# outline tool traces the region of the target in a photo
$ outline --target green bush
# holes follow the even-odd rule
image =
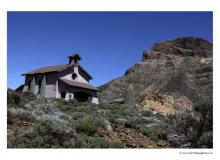
[[[105,140],[105,138],[101,137],[96,137],[96,138],[90,141],[90,148],[124,148],[125,146],[123,144],[119,143],[111,143]]]
[[[12,147],[23,148],[75,148],[82,147],[82,144],[78,139],[74,130],[70,128],[57,123],[54,123],[50,121],[40,121],[35,124],[35,125],[32,131],[30,132],[25,132],[25,134],[20,134],[20,136],[16,142],[12,146]]]
[[[98,136],[90,137],[84,134],[80,134],[80,137],[82,141],[86,143],[86,148],[125,148],[125,145],[121,143],[113,143],[109,142],[103,137]]]
[[[17,93],[12,91],[8,91],[7,94],[7,103],[10,104],[14,104],[19,105],[21,100],[21,95]]]
[[[153,116],[153,113],[150,111],[141,111],[142,115],[148,117]]]
[[[29,122],[33,122],[35,119],[35,117],[31,114],[27,112],[25,112],[21,113],[21,114],[16,116],[17,117],[21,120]],[[15,118],[15,116],[13,117]]]
[[[76,120],[75,125],[77,133],[83,133],[89,136],[91,136],[97,133],[98,131],[98,127],[97,129],[96,125],[89,120],[85,119],[86,120]]]
[[[202,134],[202,135],[198,140],[196,144],[197,147],[206,148],[213,148],[213,132],[206,132]]]
[[[142,124],[146,123],[145,122],[142,118],[133,118],[129,119],[125,124],[125,127],[128,128],[132,128],[137,129],[141,128]]]
[[[213,123],[213,104],[201,103],[199,104],[195,104],[192,111],[185,112],[179,113],[168,118],[167,127],[167,131],[168,139],[171,145],[181,147],[187,147],[202,148],[207,147],[205,148],[210,148],[214,145],[212,143]]]
[[[140,129],[140,132],[144,135],[156,141],[161,140],[166,140],[166,133],[162,130],[158,128],[144,128]]]
[[[126,116],[128,115],[125,108],[125,104],[113,104],[105,103],[101,103],[97,106],[101,109],[107,110],[111,111],[109,113],[110,116],[117,117],[121,117]]]
[[[90,148],[109,148],[110,147],[110,143],[105,140],[105,139],[101,137],[97,137],[91,140],[90,141]]]
[[[213,139],[212,141],[213,135],[213,106],[212,104],[204,103],[198,103],[200,104],[195,104],[193,107],[194,111],[196,111],[197,112],[199,116],[200,122],[197,127],[198,133],[195,138],[193,142],[193,146],[196,147],[201,147],[212,148],[213,144]]]
[[[125,148],[126,146],[124,144],[115,142],[116,143],[111,143],[111,147],[109,148]]]
[[[211,131],[212,131],[213,127],[213,106],[212,104],[204,103],[199,103],[201,104],[196,104],[193,106],[194,112],[195,110],[198,114],[199,112],[200,118],[200,122],[201,120],[200,127],[200,132]]]
[[[93,107],[92,104],[91,104],[84,102],[68,101],[58,99],[57,101],[56,99],[57,104],[56,107],[60,110],[66,113],[78,112],[91,113],[95,111],[94,105]]]
[[[33,94],[29,92],[22,92],[22,93],[10,90],[8,90],[7,93],[7,101],[8,107],[21,107],[27,103],[36,99],[36,96]]]
[[[33,93],[29,92],[25,92],[21,93],[21,94],[19,106],[21,107],[30,102],[31,101],[35,100],[36,98],[36,97]]]
[[[90,106],[81,106],[73,108],[74,113],[75,112],[78,112],[91,113],[94,111],[94,108]]]
[[[11,124],[14,122],[12,121],[16,119],[17,122],[18,118],[20,120],[28,122],[32,122],[36,119],[35,118],[31,113],[26,112],[22,112],[12,113],[10,109],[8,109],[7,114],[7,124]]]

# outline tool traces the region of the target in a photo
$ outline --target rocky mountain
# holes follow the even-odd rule
[[[154,44],[150,52],[145,51],[141,62],[139,62],[127,70],[123,76],[113,80],[102,86],[100,86],[101,91],[100,94],[100,99],[103,101],[111,101],[115,99],[120,98],[133,102],[140,101],[142,96],[150,93],[154,94],[158,92],[158,93],[165,94],[173,97],[183,97],[193,103],[205,102],[212,103],[213,93],[213,47],[211,43],[201,38],[186,37],[184,38],[179,38],[168,41],[157,43]]]

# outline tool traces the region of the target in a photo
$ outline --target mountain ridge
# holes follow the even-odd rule
[[[190,37],[183,37],[163,42],[155,43],[152,47],[151,51],[149,52],[144,51],[142,61],[137,63],[127,70],[124,75],[109,82],[100,87],[101,91],[100,95],[100,99],[104,101],[110,101],[116,98],[123,98],[129,101],[137,101],[140,94],[144,91],[155,91],[164,92],[168,94],[173,94],[178,95],[185,96],[193,102],[212,102],[212,92],[213,88],[212,81],[213,72],[212,74],[213,67],[212,62],[213,48],[212,43],[200,38]]]

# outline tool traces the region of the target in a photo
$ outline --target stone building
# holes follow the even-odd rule
[[[66,100],[75,99],[78,101],[90,101],[93,103],[98,104],[99,102],[97,94],[98,89],[95,87],[89,84],[89,80],[91,80],[92,76],[79,64],[79,60],[81,60],[81,57],[77,54],[76,54],[66,57],[70,59],[68,64],[52,66],[45,67],[41,68],[22,74],[25,78],[25,83],[23,86],[23,92],[25,92],[29,91],[36,95],[38,95],[42,97],[51,98],[62,98]]]

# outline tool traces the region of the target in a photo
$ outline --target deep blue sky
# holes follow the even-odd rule
[[[66,56],[75,52],[80,53],[82,59],[80,63],[94,78],[91,82],[93,85],[98,86],[124,74],[127,69],[141,60],[143,50],[150,50],[153,43],[168,40],[179,37],[192,36],[203,38],[212,42],[213,34],[213,29],[212,12],[8,12],[8,87],[15,88],[24,82],[24,78],[21,74],[40,67],[60,64],[64,64],[68,62]]]

